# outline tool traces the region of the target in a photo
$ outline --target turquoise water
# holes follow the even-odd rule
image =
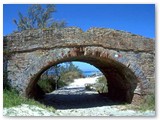
[[[83,71],[83,75],[86,77],[91,76],[97,73],[99,73],[99,71]]]

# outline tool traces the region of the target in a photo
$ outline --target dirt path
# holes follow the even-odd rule
[[[44,109],[29,105],[23,105],[7,109],[5,108],[3,112],[4,115],[9,116],[153,116],[155,115],[155,111],[147,111],[143,112],[132,110],[128,110],[126,106],[118,103],[116,103],[110,100],[106,97],[100,95],[96,92],[92,91],[86,91],[84,85],[87,83],[94,83],[96,79],[98,78],[94,77],[92,78],[75,79],[74,83],[70,84],[70,85],[55,91],[49,94],[47,94],[43,100],[44,104],[52,106],[57,109],[55,113],[52,113]]]
[[[47,95],[46,96],[44,101],[46,105],[54,106],[57,109],[55,114],[59,115],[60,116],[154,116],[156,112],[152,111],[148,111],[142,112],[131,110],[127,110],[126,105],[121,105],[123,104],[117,103],[112,101],[106,97],[99,95],[97,92],[93,91],[86,91],[84,86],[85,86],[86,83],[95,83],[97,77],[92,77],[94,78],[87,78],[79,79],[75,79],[74,83],[70,84],[70,85],[55,91]]]

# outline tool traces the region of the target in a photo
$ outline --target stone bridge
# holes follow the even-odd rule
[[[154,47],[155,43],[153,39],[146,38],[141,36],[122,31],[110,29],[100,28],[92,28],[85,32],[78,28],[74,27],[59,29],[49,29],[27,30],[19,33],[17,32],[4,37],[4,51],[8,51],[4,55],[4,62],[6,67],[3,69],[8,71],[8,79],[13,87],[17,89],[22,95],[29,97],[35,97],[41,91],[37,85],[37,82],[43,72],[52,66],[63,62],[72,61],[79,61],[88,63],[93,65],[99,69],[103,73],[107,79],[108,83],[108,96],[112,99],[121,100],[131,103],[134,94],[144,95],[150,93],[148,92],[155,88],[150,84],[154,81],[155,67],[154,63],[155,57],[155,49]]]

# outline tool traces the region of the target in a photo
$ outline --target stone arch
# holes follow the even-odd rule
[[[23,75],[18,81],[24,82],[23,86],[18,86],[21,90],[24,95],[27,96],[31,97],[36,96],[37,93],[39,89],[35,86],[41,74],[47,69],[52,66],[62,62],[71,61],[80,61],[89,63],[93,65],[99,69],[104,74],[108,81],[108,96],[112,99],[114,99],[131,103],[134,93],[135,90],[136,92],[136,88],[139,88],[138,92],[140,93],[144,87],[140,86],[145,83],[146,84],[148,83],[139,66],[138,66],[125,57],[125,54],[122,54],[115,50],[111,50],[103,48],[104,47],[94,46],[74,46],[76,47],[64,48],[58,48],[47,50],[46,49],[43,56],[39,58],[26,69],[22,74]]]
[[[11,86],[15,88],[22,94],[28,96],[34,85],[35,85],[36,81],[43,71],[48,68],[52,65],[60,63],[60,62],[76,60],[87,62],[94,65],[103,72],[110,83],[110,97],[114,99],[120,98],[118,94],[122,95],[123,100],[130,102],[133,95],[133,91],[139,94],[147,94],[155,88],[151,86],[151,82],[155,83],[155,66],[154,62],[155,54],[155,40],[138,35],[123,31],[104,28],[92,28],[84,32],[80,28],[72,27],[61,29],[48,29],[26,30],[21,32],[17,32],[4,37],[5,44],[4,51],[6,51],[6,56],[7,58],[3,64],[7,63],[7,68],[5,69],[8,74],[7,78],[10,80]],[[127,85],[131,88],[127,91]],[[114,98],[113,94],[116,96]],[[118,78],[122,80],[118,80]],[[125,87],[121,87],[124,85]]]

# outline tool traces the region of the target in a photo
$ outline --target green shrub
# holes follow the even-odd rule
[[[151,94],[150,94],[144,97],[144,101],[143,104],[140,105],[140,109],[144,111],[147,110],[155,110],[155,94],[153,93]]]
[[[107,81],[105,77],[106,76],[101,76],[103,77],[99,77],[96,84],[98,84],[94,87],[96,87],[96,91],[98,91],[100,93],[107,93],[108,92]]]
[[[63,87],[71,83],[77,78],[82,77],[82,71],[71,62],[67,62],[66,64],[65,62],[66,66],[63,66],[59,65],[53,66],[49,69],[48,70],[48,71],[51,70],[53,71],[53,74],[52,75],[48,75],[47,71],[43,73],[40,79],[37,84],[40,86],[45,93],[48,93],[53,91],[57,88]],[[55,81],[58,80],[57,82]]]
[[[99,93],[107,93],[108,92],[107,81],[105,77],[103,76],[101,77],[99,77],[97,81],[95,82],[97,83],[91,84],[86,84],[85,87],[86,90],[90,90],[97,91]]]
[[[59,78],[57,87],[60,88],[65,86],[73,82],[74,80],[75,79],[81,77],[81,73],[80,73],[77,71],[66,71],[62,73],[61,72],[60,78]],[[54,76],[48,77],[45,76],[41,77],[37,84],[40,86],[45,93],[49,93],[55,90],[56,86],[56,79],[58,79]]]
[[[155,94],[153,93],[151,93],[145,96],[139,96],[142,98],[139,100],[135,102],[137,103],[134,103],[128,106],[129,109],[132,109],[142,111],[151,110],[155,110]]]
[[[42,78],[37,82],[39,83],[37,83],[44,92],[47,93],[53,92],[56,88],[56,80],[52,78]],[[70,77],[68,73],[67,73],[63,75],[62,74],[61,79],[59,79],[57,84],[57,88],[59,88],[63,87],[67,85],[71,82],[73,81],[70,79]]]
[[[58,88],[59,88],[63,87],[67,85],[67,83],[61,80],[59,81],[58,82]]]
[[[23,104],[34,105],[48,110],[53,112],[56,110],[52,107],[48,107],[42,104],[37,101],[33,100],[35,99],[30,99],[20,96],[19,96],[18,92],[14,89],[9,89],[11,90],[4,89],[3,92],[3,107],[6,108],[17,106]]]
[[[22,98],[21,100],[17,91],[13,89],[7,90],[9,89],[4,89],[3,92],[3,107],[10,107],[14,106],[19,105],[24,102],[23,101]]]
[[[148,109],[154,109],[155,111],[155,95],[153,94],[149,95],[148,95],[146,99],[146,102],[148,106]]]
[[[55,90],[55,80],[54,80],[50,78],[46,79],[48,78],[43,78],[39,80],[38,83],[37,83],[44,92],[47,93],[51,92]]]
[[[75,71],[67,71],[69,72],[62,73],[60,79],[60,81],[62,81],[67,84],[69,84],[73,82],[74,80],[75,79],[81,77],[81,74],[79,72]]]

